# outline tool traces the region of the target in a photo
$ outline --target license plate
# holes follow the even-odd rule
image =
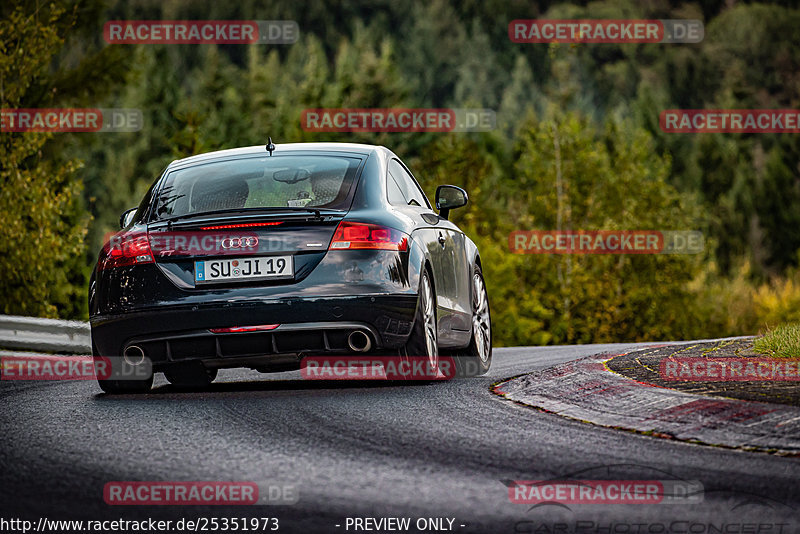
[[[222,259],[195,261],[195,280],[196,284],[242,281],[249,281],[292,278],[294,275],[293,256],[267,256],[265,257],[254,257]]]

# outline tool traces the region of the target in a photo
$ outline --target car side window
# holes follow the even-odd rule
[[[389,163],[389,174],[394,180],[401,191],[405,200],[406,205],[408,205],[425,208],[426,207],[430,209],[430,205],[425,196],[410,173],[396,159],[392,159]]]
[[[409,205],[402,190],[393,176],[389,173],[387,173],[387,195],[390,204],[395,205],[402,206]]]

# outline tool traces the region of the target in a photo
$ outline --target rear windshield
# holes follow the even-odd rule
[[[155,217],[161,219],[224,210],[291,207],[296,208],[306,207],[336,209],[348,209],[348,199],[361,159],[352,157],[320,155],[286,155],[238,159],[219,162],[210,162],[170,172],[156,200]]]

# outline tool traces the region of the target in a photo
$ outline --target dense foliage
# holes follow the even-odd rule
[[[0,100],[3,108],[63,106],[140,108],[146,124],[138,133],[68,134],[0,134],[3,149],[0,200],[0,295],[4,312],[86,318],[85,282],[104,235],[115,229],[120,212],[136,203],[166,164],[174,158],[210,150],[264,143],[268,135],[278,142],[329,140],[385,144],[408,161],[429,195],[442,182],[466,187],[472,205],[453,216],[480,246],[492,304],[497,344],[542,344],[690,338],[751,333],[782,321],[797,320],[800,307],[800,165],[800,137],[793,134],[666,134],[658,128],[659,111],[671,108],[799,108],[800,96],[800,8],[742,2],[595,2],[578,5],[550,2],[428,0],[423,2],[349,0],[333,4],[246,0],[234,3],[139,0],[135,2],[56,2],[45,9],[20,0],[3,5],[0,27]],[[506,237],[513,229],[699,229],[706,234],[706,252],[689,256],[558,256],[510,254]],[[697,18],[705,23],[705,39],[699,44],[552,45],[511,43],[506,30],[512,18]],[[114,19],[162,19],[297,20],[302,36],[294,45],[105,45],[102,38],[103,22]],[[311,133],[300,128],[303,108],[478,107],[497,110],[498,128],[489,133]]]

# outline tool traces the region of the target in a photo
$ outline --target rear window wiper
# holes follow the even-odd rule
[[[343,210],[334,210],[327,208],[286,207],[260,207],[256,208],[249,208],[227,209],[216,210],[194,213],[180,215],[160,220],[166,221],[169,227],[176,221],[225,214],[234,214],[241,213],[245,214],[265,212],[273,213],[290,212],[299,212],[312,213],[315,219],[322,220],[322,211],[329,212],[340,212]]]
[[[267,207],[263,208],[256,208],[260,211],[277,212],[293,211],[313,213],[317,219],[322,219],[321,213],[323,210],[328,211],[342,211],[340,210],[332,210],[324,208],[292,207]]]

